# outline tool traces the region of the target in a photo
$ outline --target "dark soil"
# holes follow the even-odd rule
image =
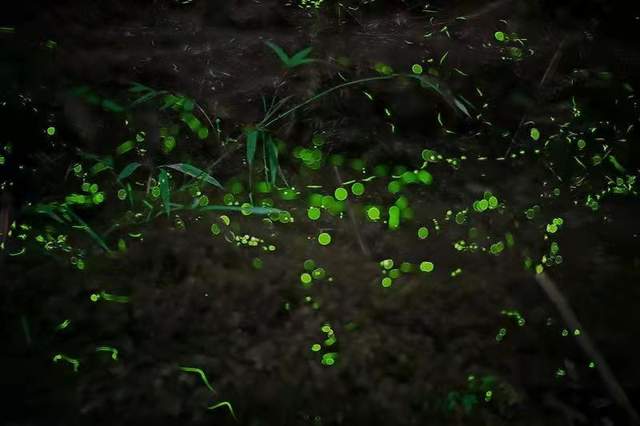
[[[79,236],[88,268],[78,271],[64,255],[45,252],[35,244],[8,238],[0,263],[0,374],[3,391],[0,425],[188,425],[237,424],[226,408],[206,409],[218,401],[230,401],[240,425],[628,425],[629,412],[617,402],[574,337],[561,335],[569,326],[523,264],[524,257],[539,259],[550,247],[543,228],[557,216],[566,222],[553,240],[560,244],[563,264],[547,269],[635,406],[640,399],[640,371],[633,348],[640,329],[639,202],[637,196],[604,196],[597,211],[584,206],[585,197],[606,187],[610,171],[589,173],[585,186],[571,185],[579,169],[570,153],[553,145],[548,156],[538,157],[530,151],[529,120],[548,135],[571,117],[571,98],[579,99],[582,111],[581,131],[598,126],[628,174],[638,176],[638,130],[619,136],[630,123],[638,124],[638,107],[621,83],[636,87],[640,58],[637,46],[627,38],[640,24],[634,11],[607,2],[483,1],[433,2],[426,13],[420,1],[324,2],[319,12],[282,1],[197,1],[83,2],[68,0],[52,2],[27,1],[0,19],[0,27],[15,27],[15,32],[0,33],[2,144],[12,143],[14,162],[1,167],[2,212],[12,221],[43,228],[52,221],[29,211],[33,204],[58,200],[79,188],[68,172],[80,152],[107,155],[128,137],[120,119],[69,94],[69,88],[85,85],[101,95],[124,101],[132,81],[195,98],[211,120],[219,119],[222,135],[241,140],[242,128],[263,119],[263,97],[292,96],[292,105],[345,81],[374,76],[377,62],[406,73],[415,62],[434,67],[449,93],[461,94],[476,106],[469,119],[440,95],[401,79],[375,82],[335,92],[281,120],[272,132],[288,145],[280,164],[289,184],[303,192],[298,200],[281,203],[296,220],[287,224],[236,214],[222,235],[212,236],[210,227],[221,215],[197,216],[160,217],[144,228],[142,241],[128,240],[128,250],[107,256],[85,233]],[[378,164],[419,168],[421,151],[427,147],[449,158],[465,156],[459,169],[443,161],[429,166],[434,185],[410,189],[412,216],[395,232],[363,218],[363,204],[391,205],[397,198],[386,191],[386,181],[371,180],[360,203],[352,203],[342,220],[324,213],[317,223],[306,218],[308,185],[322,185],[328,194],[342,182],[364,176],[347,165],[309,170],[290,154],[295,146],[309,147],[313,134],[325,137],[324,154],[363,159],[369,171]],[[134,115],[150,144],[144,167],[181,162],[205,165],[224,157],[211,171],[221,182],[247,179],[244,145],[187,139],[178,159],[160,151],[157,130],[167,116],[143,105]],[[512,232],[517,241],[498,256],[455,250],[452,244],[467,237],[470,225],[488,242]],[[389,288],[381,287],[381,259],[418,264],[427,258],[437,266],[431,274],[405,274]],[[532,53],[520,61],[504,60],[493,33],[507,30],[525,39]],[[489,190],[507,206],[457,225],[451,216],[482,197]],[[264,41],[273,41],[291,53],[311,45],[316,63],[286,71]],[[121,206],[83,211],[83,219],[104,234],[115,222],[124,223]],[[337,337],[335,365],[323,365],[310,346],[325,339],[320,327],[329,322]],[[330,277],[305,290],[299,283],[305,259],[313,259]],[[88,295],[102,291],[129,296],[132,303],[91,303]],[[197,375],[179,370],[180,365],[201,368],[214,389],[213,396]],[[265,240],[256,247],[236,244],[232,237],[245,234]],[[52,357],[60,353],[80,359],[78,371]],[[320,231],[330,230],[333,244],[321,248],[314,239]],[[502,310],[518,310],[527,322],[521,327]],[[119,349],[118,361],[95,349],[100,345]],[[522,213],[536,203],[544,208],[533,221]],[[416,239],[416,229],[426,224],[432,233],[426,240]],[[54,144],[42,134],[50,124],[57,128]],[[9,256],[25,243],[29,249],[21,256]],[[256,256],[265,263],[260,270],[251,266]],[[64,319],[72,321],[67,329],[55,331]],[[456,136],[444,132],[437,115]],[[372,103],[361,91],[375,95]]]

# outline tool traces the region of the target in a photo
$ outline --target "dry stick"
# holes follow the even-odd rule
[[[567,36],[565,36],[560,42],[545,71],[538,85],[538,93],[543,88],[547,81],[551,76],[554,73],[566,44]],[[508,156],[512,148],[514,143],[517,139],[528,114],[525,112],[522,117],[519,123],[507,150],[504,156]]]
[[[551,300],[560,313],[566,324],[572,329],[581,331],[576,338],[582,349],[590,359],[594,360],[597,369],[608,390],[617,403],[625,410],[632,420],[633,424],[640,425],[640,417],[631,404],[629,399],[624,390],[615,377],[612,371],[603,356],[597,349],[589,336],[580,323],[568,302],[551,279],[545,272],[535,275],[536,280],[550,300]]]
[[[499,0],[488,4],[470,15],[462,15],[466,21],[480,17],[500,7],[509,3],[514,0]],[[447,26],[453,24],[459,18],[457,17],[444,22],[434,23],[433,22],[432,26]]]
[[[363,254],[367,257],[371,257],[371,252],[365,244],[361,236],[357,222],[354,214],[349,202],[345,200],[346,210],[347,208],[347,213],[352,223],[353,229],[359,246]],[[339,187],[342,185],[342,180],[337,166],[334,166],[334,170]]]

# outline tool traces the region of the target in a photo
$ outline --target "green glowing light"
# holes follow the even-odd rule
[[[539,140],[540,136],[541,136],[540,131],[536,128],[535,127],[530,130],[530,137],[535,141]]]
[[[423,67],[419,64],[413,64],[411,68],[413,73],[417,75],[418,75],[422,74],[423,70]]]
[[[420,170],[417,174],[418,180],[422,183],[426,185],[431,185],[433,181],[433,177],[432,176],[428,171],[424,170]]]
[[[433,271],[434,269],[434,265],[432,262],[426,261],[422,261],[419,266],[419,267],[422,272],[426,272],[428,273]]]
[[[388,270],[394,267],[394,261],[391,259],[385,259],[380,262],[380,266],[385,269]]]
[[[317,268],[312,271],[312,277],[317,280],[323,279],[326,275],[326,270],[325,272],[324,268]]]
[[[317,238],[319,244],[323,246],[326,246],[330,244],[332,240],[332,238],[330,234],[325,232],[321,233],[320,233]]]
[[[348,193],[346,189],[341,187],[339,188],[338,188],[334,191],[334,195],[337,200],[342,201],[346,200],[348,196]]]
[[[210,384],[206,376],[206,375],[202,369],[193,367],[182,367],[183,366],[179,367],[179,369],[184,372],[195,374],[199,376],[205,385],[211,392],[215,392],[211,385]]]
[[[402,187],[401,183],[395,179],[388,184],[388,191],[393,194],[394,194],[400,191]]]
[[[319,219],[321,215],[321,211],[319,208],[312,206],[311,208],[310,206],[307,212],[307,215],[310,220],[317,220]]]
[[[56,131],[56,128],[52,126],[46,129],[47,134],[50,136],[51,136],[55,135]]]
[[[351,186],[351,190],[354,195],[359,196],[363,195],[365,188],[365,187],[362,183],[356,182]]]
[[[400,219],[400,212],[401,214],[400,208],[394,205],[395,206],[391,206],[388,210],[389,216],[388,228],[393,230],[398,228],[399,227]]]
[[[370,207],[367,211],[367,215],[370,220],[375,221],[379,220],[380,218],[380,211],[378,207],[372,206],[374,207]]]
[[[321,362],[323,365],[330,366],[334,364],[336,360],[337,354],[338,353],[332,352],[330,353],[325,353],[322,358]]]
[[[429,231],[428,228],[424,227],[420,227],[417,232],[418,238],[422,239],[426,239],[429,235]]]

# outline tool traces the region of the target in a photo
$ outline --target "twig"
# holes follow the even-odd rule
[[[358,225],[352,210],[349,202],[345,199],[346,210],[347,208],[347,213],[351,221],[356,238],[359,246],[363,254],[367,257],[371,257],[371,252],[365,244],[360,234]],[[342,180],[337,166],[334,166],[334,170],[337,182],[340,187],[342,184]]]
[[[558,46],[547,67],[538,85],[538,92],[536,97],[539,98],[540,91],[544,86],[548,80],[554,73],[566,44],[568,36],[565,36],[561,41]],[[527,112],[525,112],[522,117],[515,131],[508,148],[504,155],[506,158],[511,150],[521,131],[523,125],[527,117]]]
[[[571,328],[580,330],[580,334],[576,336],[577,342],[588,357],[594,361],[597,369],[609,392],[614,399],[627,413],[635,425],[640,424],[640,417],[631,404],[624,390],[617,380],[603,356],[597,349],[589,336],[582,326],[568,302],[551,279],[545,272],[535,275],[536,280],[548,297],[559,311],[566,324]]]

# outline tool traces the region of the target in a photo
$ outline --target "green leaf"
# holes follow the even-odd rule
[[[266,139],[266,155],[268,163],[269,174],[270,180],[271,185],[274,185],[276,180],[278,168],[279,168],[278,152],[277,148],[270,135]]]
[[[306,63],[313,62],[313,59],[311,59],[307,58],[308,55],[312,50],[311,46],[298,52],[291,57],[289,63],[289,67],[295,67]]]
[[[169,217],[171,207],[170,204],[170,195],[169,176],[165,169],[161,169],[159,175],[158,181],[160,189],[160,193],[167,217]]]
[[[203,211],[218,211],[241,212],[248,209],[239,206],[215,205],[208,205],[201,207],[197,208],[194,210]],[[253,214],[259,215],[263,215],[276,214],[284,212],[284,210],[268,207],[259,207],[251,206],[248,210]]]
[[[64,223],[64,220],[57,215],[56,210],[60,208],[57,204],[51,203],[49,204],[39,204],[35,206],[35,212],[41,214],[45,214],[49,216],[56,221],[60,223]]]
[[[613,155],[611,155],[608,157],[610,162],[616,170],[622,173],[624,173],[626,170],[618,161]]]
[[[179,98],[177,96],[169,94],[164,97],[164,103],[162,107],[159,109],[163,110],[167,108],[171,107],[175,105],[179,102]]]
[[[286,52],[280,47],[277,45],[271,42],[268,41],[264,43],[271,48],[282,62],[285,66],[289,67],[290,61],[290,59]]]
[[[122,155],[130,151],[135,147],[135,143],[131,140],[127,140],[116,148],[116,154],[118,155]]]
[[[101,161],[100,161],[94,165],[90,170],[91,175],[95,175],[103,171],[108,169],[112,169],[112,167],[109,163]]]
[[[139,93],[147,91],[154,91],[151,88],[136,82],[134,82],[129,90],[130,92],[135,93]]]
[[[178,171],[182,173],[195,178],[206,182],[221,189],[225,189],[220,183],[220,182],[210,175],[204,171],[192,165],[184,163],[175,163],[177,164],[164,165],[159,167],[167,167]]]
[[[108,247],[103,239],[85,222],[78,216],[68,207],[64,205],[61,209],[63,214],[67,214],[77,222],[81,225],[75,226],[81,229],[88,233],[98,244],[101,247],[108,253],[112,252]]]
[[[130,107],[132,107],[148,101],[152,99],[160,94],[160,92],[152,91],[151,91],[140,97],[130,104]]]
[[[124,111],[124,108],[120,105],[114,101],[109,99],[103,99],[101,103],[102,107],[107,110],[111,112],[120,112]]]
[[[118,182],[130,176],[137,168],[141,166],[141,164],[137,162],[132,162],[125,166],[120,173],[117,178]]]
[[[246,136],[247,140],[247,151],[246,155],[247,161],[250,167],[252,166],[255,155],[256,150],[259,131],[254,129],[248,131]]]
[[[386,76],[393,74],[393,70],[392,67],[384,63],[378,63],[374,64],[374,70],[379,73]]]

